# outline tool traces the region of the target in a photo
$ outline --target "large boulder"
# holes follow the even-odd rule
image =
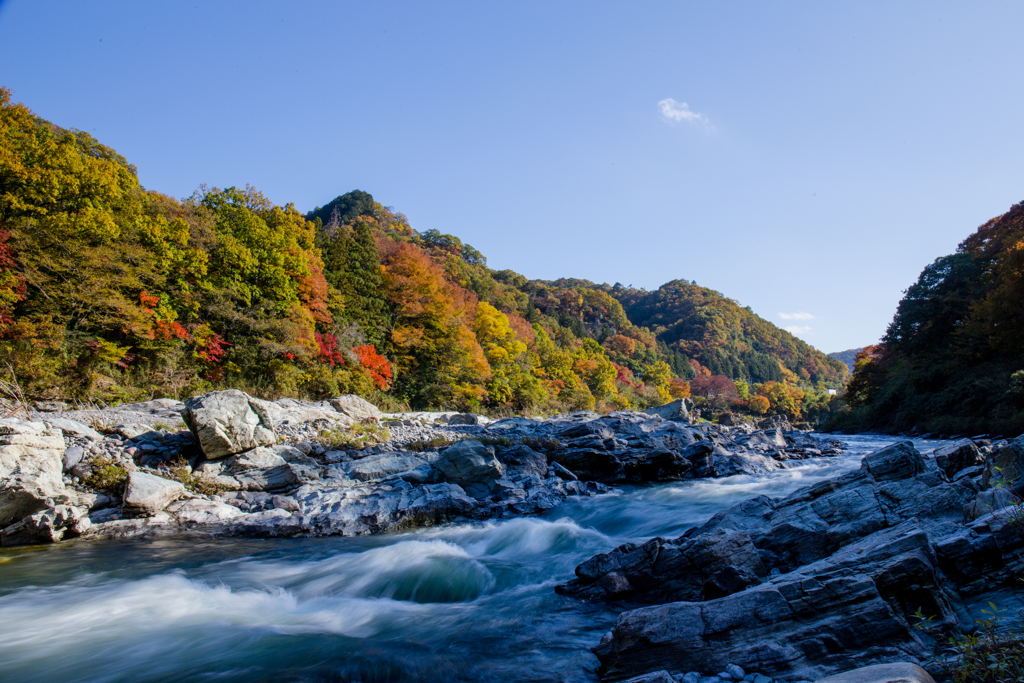
[[[370,421],[378,422],[383,417],[383,413],[377,407],[358,396],[353,394],[327,399],[327,401],[334,410],[352,419],[357,422]]]
[[[182,417],[197,440],[205,456],[209,459],[218,459],[245,452],[261,446],[269,446],[276,443],[276,435],[266,402],[255,399],[238,390],[227,390],[213,392],[190,398],[185,402]]]
[[[485,446],[478,440],[463,440],[445,449],[434,464],[450,482],[463,486],[475,484],[481,484],[488,487],[505,475],[505,466],[496,459],[493,447]]]
[[[129,472],[125,490],[122,511],[127,516],[150,516],[162,510],[185,493],[184,486],[179,482],[170,480],[140,471]]]
[[[0,423],[0,528],[5,527],[29,515],[43,510],[56,503],[69,502],[70,498],[62,480],[64,445],[63,437],[58,433],[48,431],[42,423],[3,419]]]
[[[693,403],[690,399],[682,398],[660,406],[648,408],[645,412],[650,415],[654,415],[662,417],[669,420],[688,420],[690,411],[693,407]]]

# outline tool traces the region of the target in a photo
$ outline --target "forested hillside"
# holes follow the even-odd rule
[[[1007,213],[987,222],[959,245],[956,253],[940,258],[923,270],[917,282],[908,288],[881,343],[863,350],[858,356],[845,398],[850,410],[844,410],[833,426],[862,429],[866,427],[896,431],[918,428],[924,431],[1018,434],[1024,427],[1024,203],[1013,206]]]
[[[483,254],[451,234],[416,231],[405,217],[358,189],[304,215],[291,204],[278,207],[254,188],[202,188],[181,200],[143,188],[128,161],[84,132],[63,129],[39,118],[0,89],[0,363],[32,399],[126,401],[161,396],[182,397],[215,388],[237,387],[261,396],[321,397],[351,392],[369,396],[382,405],[510,411],[640,408],[693,393],[717,409],[733,406],[800,417],[802,402],[821,404],[824,386],[839,387],[845,376],[842,366],[715,292],[677,281],[651,293],[574,280],[532,281],[510,270],[491,271]]]

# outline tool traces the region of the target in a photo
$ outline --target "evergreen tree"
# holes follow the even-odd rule
[[[390,328],[390,318],[381,275],[380,258],[372,230],[368,223],[360,221],[345,235],[331,241],[325,257],[328,280],[339,290],[344,298],[345,308],[342,317],[346,321],[358,323],[370,342],[379,344],[387,339],[386,331]]]

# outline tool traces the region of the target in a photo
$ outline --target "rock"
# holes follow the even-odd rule
[[[512,479],[520,479],[535,474],[543,478],[546,474],[548,465],[546,456],[525,445],[517,445],[502,449],[498,453],[498,458],[506,467],[506,476]]]
[[[687,398],[682,398],[664,405],[655,407],[648,408],[645,412],[650,415],[654,415],[659,416],[668,420],[688,420],[690,411],[693,406],[693,402]]]
[[[180,401],[173,399],[161,398],[144,402],[129,404],[125,404],[118,407],[116,411],[162,416],[173,415],[180,416],[185,412],[186,406]]]
[[[1016,508],[1022,504],[1020,499],[1009,490],[1000,488],[979,492],[976,498],[964,508],[964,522],[970,522],[990,513],[1000,511],[1009,516],[1015,513],[1020,515],[1024,512],[1024,508]]]
[[[626,680],[624,683],[676,683],[675,679],[665,670],[655,672],[634,677]]]
[[[934,683],[934,679],[926,671],[916,664],[910,663],[892,663],[872,665],[829,676],[818,680],[816,683]]]
[[[304,466],[313,466],[312,461],[296,449],[275,449],[259,447],[250,451],[218,460],[201,463],[195,470],[202,476],[210,478],[212,482],[228,490],[261,491],[275,491],[300,484],[300,473],[305,478]]]
[[[79,446],[73,446],[65,449],[62,459],[62,470],[69,473],[75,466],[81,462],[85,454],[85,450]]]
[[[557,462],[552,462],[550,466],[558,478],[571,481],[578,481],[578,477],[572,472]]]
[[[346,476],[359,481],[369,481],[382,479],[391,475],[413,470],[422,466],[427,465],[426,461],[408,452],[403,453],[391,452],[364,458],[339,465],[336,469]]]
[[[947,565],[960,565],[959,572],[986,576],[997,582],[1024,565],[1024,539],[1011,541],[991,514],[975,523],[971,534],[932,548],[929,533],[940,539],[956,532],[963,518],[963,506],[977,496],[977,486],[969,479],[950,482],[934,466],[929,469],[913,445],[906,441],[866,456],[860,470],[797,491],[780,501],[761,496],[739,504],[673,540],[654,538],[640,545],[627,544],[578,565],[575,579],[556,588],[557,592],[589,599],[627,598],[632,602],[670,603],[624,613],[595,651],[602,662],[602,674],[616,679],[662,668],[712,669],[726,657],[742,668],[761,669],[772,675],[812,679],[850,662],[867,663],[900,654],[925,655],[927,647],[911,624],[914,611],[922,605],[946,631],[971,627],[971,621],[952,582]]]
[[[476,425],[480,424],[479,418],[476,414],[468,413],[464,413],[462,414],[458,414],[453,416],[448,419],[447,424],[452,425]]]
[[[347,416],[358,422],[369,420],[376,422],[382,420],[383,414],[377,407],[365,400],[353,394],[327,399],[327,402],[332,406],[334,410]]]
[[[20,521],[3,529],[0,533],[0,545],[5,546],[31,545],[58,542],[69,532],[76,535],[84,530],[82,523],[84,516],[79,509],[65,505],[59,505],[52,508],[29,515]],[[88,524],[87,517],[84,522]]]
[[[948,477],[952,478],[963,469],[974,466],[982,460],[982,456],[977,446],[972,441],[965,439],[943,447],[936,449],[932,454],[938,467],[945,472]]]
[[[730,663],[725,667],[725,671],[732,676],[733,680],[738,681],[743,680],[746,675],[744,669],[739,666],[735,664]]]
[[[127,423],[125,424],[119,424],[114,426],[111,431],[127,440],[135,439],[143,435],[154,432],[153,428],[148,425],[140,423]]]
[[[66,402],[57,400],[43,400],[34,402],[33,406],[37,412],[63,412],[67,410],[69,406]]]
[[[235,519],[243,514],[238,508],[219,501],[213,501],[196,498],[185,500],[180,500],[169,504],[166,509],[178,522],[190,525],[198,525],[221,524]]]
[[[46,430],[44,424],[13,420],[0,420],[0,528],[5,527],[29,515],[70,499],[62,479],[64,446],[63,437]]]
[[[925,460],[910,441],[902,441],[870,454],[864,458],[861,469],[870,473],[875,480],[902,480],[923,473],[925,469]]]
[[[945,628],[959,623],[954,611],[961,602],[940,573],[926,534],[910,522],[847,547],[835,556],[744,591],[704,602],[681,601],[622,613],[611,631],[594,650],[602,663],[601,676],[619,677],[669,666],[707,670],[723,658],[746,663],[776,676],[817,677],[841,666],[911,653],[922,656],[927,650],[911,623],[911,615],[920,603],[938,611],[938,620]]]
[[[126,516],[148,516],[160,511],[185,493],[184,486],[179,482],[169,480],[147,473],[137,471],[129,473],[124,495],[123,512]]]
[[[1013,490],[1020,496],[1024,491],[1024,436],[1020,436],[993,453],[986,460],[986,472],[984,480],[987,485],[991,481],[996,481]]]
[[[699,683],[702,675],[698,672],[688,672],[679,679],[683,683]]]
[[[103,439],[103,435],[90,427],[73,420],[62,418],[48,418],[44,422],[51,431],[61,431],[68,436],[79,437],[94,441],[98,441]]]
[[[295,496],[307,525],[319,535],[334,535],[351,536],[440,524],[460,518],[470,517],[478,513],[477,501],[470,499],[458,485],[447,483],[414,485],[399,479],[375,486],[349,487],[324,489],[305,486],[296,491]]]
[[[297,501],[292,497],[288,496],[276,495],[272,497],[271,502],[273,508],[284,510],[291,512],[298,512],[300,508]]]
[[[493,447],[485,446],[478,440],[463,440],[443,450],[434,466],[441,471],[450,482],[460,485],[482,484],[488,487],[505,475],[505,466],[495,458]]]
[[[265,402],[257,400],[238,390],[227,390],[214,392],[187,399],[182,417],[197,440],[205,456],[209,459],[221,458],[245,452],[261,446],[270,446],[276,442],[276,435]]]

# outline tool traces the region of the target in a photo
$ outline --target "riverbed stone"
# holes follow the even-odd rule
[[[690,409],[692,409],[693,404],[690,399],[682,398],[663,405],[649,408],[645,412],[650,415],[654,415],[662,417],[668,420],[688,420]]]
[[[62,470],[69,473],[77,464],[81,462],[85,455],[85,450],[80,446],[71,446],[65,450],[62,459]]]
[[[129,472],[124,495],[123,511],[126,516],[148,516],[163,510],[169,504],[185,493],[184,486],[179,482],[170,480],[140,471]]]
[[[930,674],[915,663],[904,662],[902,663],[890,663],[871,665],[818,679],[815,683],[934,683],[934,680]]]
[[[370,481],[382,479],[391,475],[417,469],[428,464],[425,460],[411,453],[390,452],[359,459],[338,465],[336,469],[344,475],[359,481]]]
[[[932,454],[936,464],[948,477],[952,478],[963,469],[977,465],[984,458],[977,446],[970,439],[963,439],[936,449]]]
[[[267,406],[264,402],[253,398],[238,389],[212,392],[188,399],[182,417],[198,442],[207,459],[218,459],[245,452],[261,446],[272,446],[277,439]]]

